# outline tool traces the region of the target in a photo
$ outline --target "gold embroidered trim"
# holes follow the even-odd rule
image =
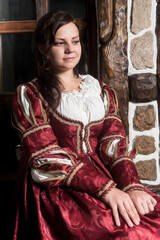
[[[43,97],[39,91],[36,86],[33,82],[29,82],[29,83],[34,89],[39,96],[40,97],[39,102],[41,109],[42,114],[45,122],[47,121],[47,115],[45,110],[42,105],[42,100],[46,106],[47,108],[48,106],[48,104]]]
[[[106,92],[107,102],[107,107],[105,113],[108,114],[109,110],[110,100],[108,91],[105,89],[104,90],[105,94]]]
[[[65,179],[65,176],[58,176],[60,177],[56,177],[45,179],[38,182],[45,182],[52,181],[61,180]]]
[[[143,185],[139,184],[133,184],[135,183],[131,184],[123,188],[122,191],[124,191],[124,192],[128,190],[129,188],[134,187],[139,187],[140,189],[144,188]]]
[[[46,112],[42,105],[42,102],[39,98],[39,102],[41,110],[44,120],[44,122],[47,122],[47,118],[48,120]]]
[[[101,119],[97,121],[94,121],[86,126],[87,132],[86,140],[87,144],[88,148],[89,146],[90,152],[92,152],[92,149],[89,141],[89,137],[87,136],[90,136],[90,128],[93,126],[99,125],[103,123],[104,122],[104,118]]]
[[[21,84],[17,89],[17,101],[19,105],[21,108],[23,114],[27,120],[31,125],[32,127],[34,125],[32,121],[30,119],[25,112],[23,105],[20,99],[21,99],[20,96],[21,91],[20,93],[21,89]],[[25,88],[25,92],[26,90],[26,86],[24,86]]]
[[[118,151],[118,142],[115,146],[114,153],[113,157],[114,155],[114,159],[117,159]]]
[[[80,133],[81,127],[80,123],[75,123],[75,122],[71,120],[71,123],[68,119],[68,121],[64,119],[59,116],[58,115],[57,113],[52,110],[51,111],[54,117],[58,120],[63,123],[72,126],[70,125],[75,126],[78,128],[77,131],[77,152],[80,153],[81,153],[80,138]]]
[[[116,115],[109,115],[105,117],[105,121],[107,119],[115,119],[119,121],[120,122],[122,122],[120,118]]]
[[[70,186],[71,182],[72,181],[74,176],[78,171],[84,164],[85,163],[80,163],[73,171],[68,179],[66,184],[69,186]]]
[[[40,164],[39,164],[35,162],[32,166],[33,167],[37,169],[41,168],[42,166],[54,164],[64,165],[73,166],[72,162],[71,164],[67,163],[58,162],[53,160],[54,161],[47,161]]]
[[[114,91],[115,98],[114,102],[115,108],[115,112],[113,113],[117,114],[118,112],[118,101],[116,91],[112,88],[113,93]]]
[[[34,88],[36,92],[40,97],[47,107],[48,107],[48,103],[47,102],[43,97],[37,87],[34,83],[33,81],[28,83]],[[36,83],[37,80],[38,79],[34,79]]]
[[[27,100],[29,103],[29,108],[31,116],[30,117],[32,120],[35,126],[37,124],[36,117],[35,119],[34,112],[32,106],[32,104],[27,94],[27,92],[25,89],[25,96]]]
[[[125,155],[129,156],[130,152],[128,151],[129,149],[129,140],[127,135],[126,140],[126,151]]]
[[[127,160],[125,161],[129,161],[133,162],[132,159],[131,159],[127,157],[122,157],[124,158],[121,158],[116,161],[112,164],[111,169],[120,162],[124,161]]]
[[[104,188],[101,188],[103,189],[99,191],[97,195],[99,197],[113,184],[113,181],[111,180],[110,179],[109,184],[108,182]]]
[[[52,170],[48,171],[41,169],[39,169],[32,167],[32,169],[37,171],[43,174],[43,173],[48,174],[60,173],[67,174],[67,172],[63,170]]]
[[[111,135],[104,137],[99,141],[102,142],[108,139],[113,138],[126,138],[124,136],[119,134],[120,135],[116,134],[115,135]]]
[[[60,171],[59,174],[62,176],[53,177],[49,177],[45,179],[37,181],[35,182],[43,182],[41,183],[46,182],[53,181],[66,179],[65,178],[66,173],[61,172],[63,173],[61,173]],[[56,173],[58,174],[58,172]],[[50,172],[50,174],[51,174],[51,173]],[[53,174],[54,174],[54,173],[53,172]],[[47,176],[46,175],[46,177],[47,177]]]
[[[44,125],[40,126],[37,125],[37,127],[30,130],[25,133],[24,134],[22,138],[22,140],[29,135],[36,132],[37,131],[48,128],[52,128],[49,124],[48,125]]]
[[[30,162],[32,158],[36,157],[37,155],[42,154],[49,150],[53,149],[60,146],[56,145],[52,145],[48,147],[47,147],[36,152],[31,154],[30,159],[29,157],[29,162]]]
[[[109,141],[105,150],[105,153],[108,157],[108,149],[110,148],[112,141],[113,140]],[[103,144],[103,143],[102,142],[102,144]]]
[[[13,112],[13,118],[11,119],[12,125],[15,129],[17,129],[17,130],[21,130],[21,132],[25,132],[25,128],[19,123],[19,121],[17,120],[16,114]],[[13,119],[14,118],[14,121],[15,121],[16,125],[14,124]],[[17,126],[16,126],[17,125]]]

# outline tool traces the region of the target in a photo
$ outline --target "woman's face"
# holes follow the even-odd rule
[[[55,37],[55,42],[51,49],[49,53],[49,57],[52,64],[57,73],[59,73],[73,69],[78,63],[80,59],[81,55],[81,46],[79,36],[79,32],[77,26],[72,22],[65,25],[64,25],[57,30]]]

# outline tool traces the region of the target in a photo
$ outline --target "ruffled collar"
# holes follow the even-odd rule
[[[94,91],[93,86],[93,79],[90,78],[94,78],[89,75],[80,75],[78,76],[82,79],[81,80],[79,87],[80,90],[79,91],[77,90],[64,90],[62,93],[63,96],[76,96],[78,97],[83,96],[87,93],[92,92],[93,89]],[[96,82],[98,82],[97,79]]]

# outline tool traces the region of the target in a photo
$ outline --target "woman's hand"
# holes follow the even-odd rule
[[[113,215],[113,217],[117,226],[121,226],[120,225],[119,213],[121,215],[128,225],[129,227],[133,227],[133,223],[137,225],[139,225],[140,219],[136,209],[129,195],[129,194],[126,193],[116,188],[113,188],[110,192],[105,195],[104,195],[103,199],[104,203],[108,204],[111,208]]]
[[[131,190],[133,191],[129,191],[128,194],[132,200],[139,214],[143,215],[147,214],[152,211],[153,211],[155,206],[157,202],[154,198],[147,193],[139,190]]]

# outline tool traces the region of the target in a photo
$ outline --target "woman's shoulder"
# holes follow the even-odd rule
[[[43,102],[44,101],[42,96],[39,90],[38,83],[37,79],[34,79],[28,82],[24,83],[23,83],[17,86],[16,90],[15,90],[13,99],[15,100],[15,99],[19,100],[17,99],[27,99],[32,98],[40,100]]]
[[[25,90],[31,92],[33,92],[35,95],[37,93],[38,95],[39,91],[38,83],[37,79],[32,79],[32,80],[21,84],[16,87],[16,92],[19,91]]]

